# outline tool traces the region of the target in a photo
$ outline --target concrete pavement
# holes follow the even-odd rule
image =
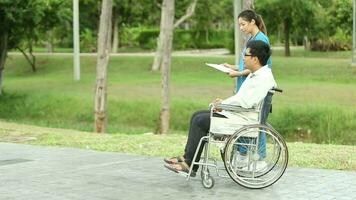
[[[182,177],[164,168],[162,158],[152,157],[78,149],[54,147],[46,147],[7,143],[0,143],[0,200],[7,200],[58,200],[111,200],[152,199],[156,200],[175,199],[202,199],[206,200],[249,199],[257,200],[262,199],[268,200],[283,199],[289,200],[300,199],[319,199],[326,200],[330,199],[351,200],[356,200],[356,172],[331,170],[296,168],[287,168],[286,172],[278,182],[267,188],[259,190],[246,189],[234,183],[231,179],[215,178],[215,186],[211,189],[204,189],[200,182],[200,176],[187,181]]]

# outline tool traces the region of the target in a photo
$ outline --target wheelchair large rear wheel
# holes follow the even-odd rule
[[[225,146],[224,155],[224,164],[228,174],[235,182],[242,186],[253,189],[258,189],[267,187],[278,181],[285,171],[288,163],[288,150],[285,142],[279,133],[270,126],[255,124],[257,125],[251,125],[245,126],[232,135]]]

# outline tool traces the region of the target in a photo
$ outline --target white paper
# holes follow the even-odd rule
[[[207,66],[214,68],[225,73],[229,73],[229,72],[233,71],[233,70],[229,68],[222,65],[216,64],[206,63]]]

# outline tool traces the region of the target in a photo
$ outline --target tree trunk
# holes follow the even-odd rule
[[[29,44],[29,51],[30,57],[32,62],[31,63],[32,71],[35,72],[36,72],[36,58],[33,54],[33,48],[32,41],[30,41]]]
[[[289,19],[285,19],[283,23],[284,23],[284,36],[285,42],[284,40],[285,44],[285,56],[288,57],[290,56],[290,52],[289,37],[290,25],[290,21]]]
[[[28,42],[29,50],[29,54],[28,56],[24,49],[22,49],[18,47],[17,48],[24,56],[30,65],[33,72],[36,72],[36,58],[33,54],[33,50],[32,43],[31,41]]]
[[[242,6],[243,10],[249,9],[252,9],[253,11],[254,7],[254,0],[244,0],[243,3],[243,8]]]
[[[8,34],[6,31],[4,34],[0,36],[0,95],[2,95],[2,90],[3,76],[3,72],[5,65],[5,63],[7,55],[7,46]]]
[[[161,28],[159,36],[157,40],[157,47],[155,56],[153,64],[151,68],[151,71],[157,71],[159,70],[162,63],[163,53],[163,45],[162,47],[163,43],[162,41],[163,39],[163,35],[162,30]],[[160,25],[162,28],[162,21],[161,19],[161,25]]]
[[[27,54],[24,49],[22,49],[18,47],[17,48],[23,55],[26,59],[27,61],[30,65],[33,72],[36,72],[35,60],[35,56],[30,52],[29,54],[31,55],[27,55]]]
[[[282,42],[281,43],[281,38],[282,36],[281,35],[282,29],[280,25],[278,27],[277,41],[277,45],[275,46],[281,46]]]
[[[174,5],[174,0],[163,0],[162,10],[161,27],[163,49],[162,70],[162,85],[161,104],[160,119],[160,123],[159,134],[167,134],[169,130],[170,108],[170,74],[171,56],[173,36],[173,32],[174,14],[175,10]]]
[[[47,53],[53,53],[53,44],[49,41],[47,41],[46,44]]]
[[[237,66],[241,58],[240,57],[244,47],[246,46],[247,41],[247,37],[244,33],[239,30],[238,20],[238,16],[241,11],[248,9],[253,9],[254,7],[254,1],[252,0],[243,0],[245,1],[239,0],[235,0],[233,1],[234,5],[234,36],[235,42],[234,40],[235,46],[235,62]],[[236,92],[237,82],[235,77],[234,79],[234,90],[232,91]]]
[[[49,31],[47,31],[47,40],[46,45],[47,53],[52,53],[54,52],[53,37],[53,31],[51,30]]]
[[[188,7],[186,11],[185,15],[184,15],[174,23],[174,28],[176,28],[182,23],[189,18],[194,15],[196,6],[198,0],[193,0]]]
[[[208,45],[209,42],[209,30],[207,27],[205,30],[205,40]]]
[[[303,40],[303,44],[305,52],[306,51],[310,50],[310,43],[307,35],[304,35]]]
[[[157,47],[155,56],[153,64],[151,68],[151,71],[158,71],[163,63],[163,51],[164,45],[162,40],[164,40],[164,36],[162,34],[162,29],[161,30],[159,36],[157,40]],[[173,30],[176,26],[177,27],[182,23],[189,18],[194,15],[196,6],[197,0],[192,0],[191,4],[188,7],[184,16],[183,16],[179,19],[177,21],[174,25]],[[160,26],[162,27],[162,23],[164,21],[161,19],[161,23]],[[163,17],[163,13],[162,12],[161,17],[162,18]]]
[[[240,43],[238,50],[237,55],[241,55],[241,51],[242,51],[244,46],[246,45],[247,41],[247,36],[243,33],[240,31],[238,27],[236,27],[235,31],[239,33],[238,39],[239,45]],[[250,9],[254,9],[254,0],[244,0],[242,4],[242,10],[240,12],[244,10]],[[238,20],[237,17],[239,13],[235,13],[237,14],[236,16],[235,23],[238,24]],[[239,59],[236,59],[236,63],[240,62],[239,61]],[[236,52],[236,49],[235,50]]]
[[[100,20],[99,32],[98,43],[97,66],[96,90],[95,99],[95,131],[98,133],[105,133],[107,124],[106,106],[107,100],[107,66],[109,61],[110,51],[111,37],[111,33],[112,25],[111,27],[112,15],[112,0],[103,0],[102,4]]]
[[[117,53],[118,48],[119,44],[119,33],[118,18],[116,13],[114,13],[113,22],[114,23],[113,26],[114,27],[113,36],[112,51],[113,53]]]

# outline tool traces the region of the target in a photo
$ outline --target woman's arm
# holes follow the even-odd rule
[[[246,69],[242,70],[244,71],[239,71],[235,65],[233,65],[226,63],[222,63],[224,64],[220,64],[222,65],[229,68],[233,69],[234,71],[229,72],[228,75],[232,78],[238,77],[241,76],[246,76],[250,74],[250,70]]]
[[[246,76],[250,74],[250,70],[246,69],[242,70],[244,71],[237,71],[235,70],[228,73],[230,74],[228,74],[231,78],[243,76]]]

